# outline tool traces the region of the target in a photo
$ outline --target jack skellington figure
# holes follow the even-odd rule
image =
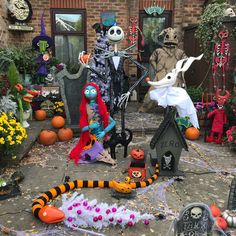
[[[112,117],[116,111],[121,110],[121,131],[119,134],[114,127],[111,138],[109,145],[111,149],[111,155],[115,160],[115,148],[118,143],[124,146],[124,157],[128,156],[127,155],[127,148],[132,139],[132,134],[131,130],[125,128],[125,109],[127,105],[129,97],[134,88],[139,85],[142,81],[148,74],[148,70],[132,57],[132,53],[127,52],[136,45],[135,44],[123,50],[119,51],[118,49],[118,45],[124,38],[124,32],[120,26],[114,25],[108,31],[108,38],[114,49],[113,51],[108,51],[98,47],[98,49],[104,52],[103,56],[107,62],[110,70],[110,76],[111,80],[109,81],[110,85],[110,113]],[[124,68],[124,62],[126,59],[135,64],[139,68],[143,71],[142,75],[129,89],[125,94],[124,91],[125,77]],[[91,68],[87,63],[86,65],[90,70]]]

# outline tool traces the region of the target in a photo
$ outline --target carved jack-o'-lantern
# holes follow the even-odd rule
[[[142,149],[138,149],[134,148],[134,150],[133,148],[130,154],[131,157],[136,160],[143,160],[145,156],[144,151]]]

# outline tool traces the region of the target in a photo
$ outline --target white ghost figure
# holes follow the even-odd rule
[[[175,83],[179,72],[186,72],[194,60],[200,60],[204,54],[199,55],[201,56],[195,57],[190,57],[185,59],[179,60],[176,64],[176,68],[167,74],[162,80],[156,81],[149,81],[147,82],[156,89],[150,91],[149,95],[151,100],[157,101],[159,105],[163,107],[172,106],[176,107],[178,113],[180,117],[189,117],[191,122],[195,128],[199,128],[198,120],[195,108],[191,99],[185,89],[178,87],[172,87]]]

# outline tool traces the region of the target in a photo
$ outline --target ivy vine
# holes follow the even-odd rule
[[[224,16],[225,4],[214,3],[207,5],[200,19],[200,23],[196,31],[195,36],[198,40],[199,39],[201,51],[204,53],[204,56],[207,61],[211,59],[213,51],[213,46],[216,41],[216,36],[223,22]]]

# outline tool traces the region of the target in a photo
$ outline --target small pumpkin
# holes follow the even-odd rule
[[[226,220],[222,217],[216,217],[216,222],[217,226],[221,228],[222,230],[226,230],[227,228],[227,224]]]
[[[39,137],[39,143],[47,146],[49,145],[53,145],[57,140],[57,135],[54,131],[48,130],[44,130],[40,132]]]
[[[68,141],[72,139],[73,137],[73,133],[72,129],[68,128],[61,128],[58,132],[58,139],[61,141]]]
[[[210,207],[211,212],[214,218],[215,217],[220,217],[221,216],[221,212],[218,206],[214,204],[213,203]]]
[[[131,157],[137,160],[143,160],[145,156],[145,155],[143,150],[138,148],[134,148],[134,150],[133,148],[130,154]]]
[[[65,119],[61,116],[54,116],[51,122],[52,126],[55,128],[62,128],[65,124]]]
[[[199,129],[198,129],[194,127],[190,127],[186,129],[185,133],[185,137],[190,140],[195,140],[199,138],[200,134],[200,133]]]
[[[39,109],[41,110],[36,110],[35,113],[35,119],[39,121],[41,121],[45,120],[47,115],[45,110]]]

